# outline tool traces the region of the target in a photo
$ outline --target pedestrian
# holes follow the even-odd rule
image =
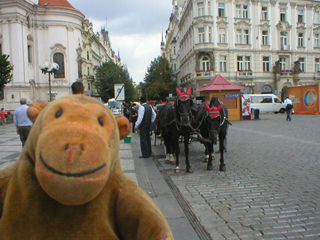
[[[132,125],[132,133],[135,133],[135,124],[137,120],[138,114],[137,106],[136,103],[133,103],[130,110],[130,118]]]
[[[71,86],[72,92],[73,95],[78,94],[85,94],[85,89],[83,83],[79,81],[74,82]]]
[[[6,121],[7,115],[8,113],[3,109],[5,108],[1,108],[0,116],[2,121],[2,124],[5,125],[6,125]]]
[[[288,95],[286,99],[284,102],[286,109],[287,116],[286,121],[291,121],[291,117],[290,112],[293,107],[291,99],[290,99]]]
[[[142,96],[140,98],[140,104],[143,106],[139,107],[138,114],[138,118],[135,124],[135,130],[139,129],[140,133],[140,145],[142,156],[138,157],[141,158],[148,158],[152,155],[151,142],[150,130],[151,128],[151,123],[155,121],[156,115],[153,109],[150,105],[146,103],[146,98]]]
[[[14,123],[16,127],[16,133],[20,135],[20,139],[22,143],[22,145],[23,147],[28,137],[30,131],[33,124],[31,120],[28,118],[27,111],[28,107],[27,105],[27,101],[25,98],[21,98],[20,102],[21,106],[20,106],[15,110],[14,115]]]

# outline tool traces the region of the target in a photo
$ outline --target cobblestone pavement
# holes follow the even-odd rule
[[[204,161],[204,148],[199,142],[190,143],[191,164],[195,173],[185,173],[183,143],[180,148],[181,156],[181,173],[177,174],[173,173],[174,166],[164,164],[163,147],[158,144],[153,148],[163,174],[170,177],[182,196],[188,203],[191,209],[212,239],[320,239],[320,116],[314,115],[293,115],[291,122],[285,120],[286,116],[282,114],[270,114],[260,114],[260,120],[233,121],[229,129],[228,142],[228,150],[225,156],[227,171],[223,172],[218,171],[218,160],[214,161],[214,171],[207,171]],[[220,154],[216,154],[216,159],[220,158]]]

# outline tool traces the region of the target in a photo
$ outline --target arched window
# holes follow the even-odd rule
[[[209,71],[210,69],[210,62],[208,57],[203,57],[202,62],[202,70],[205,71]]]
[[[59,53],[54,53],[53,56],[53,62],[57,63],[59,66],[59,70],[54,73],[54,78],[65,78],[65,73],[64,60],[64,56],[63,54],[58,52]]]

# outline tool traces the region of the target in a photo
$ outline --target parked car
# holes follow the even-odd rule
[[[259,109],[261,113],[262,112],[266,112],[283,113],[285,112],[285,105],[276,95],[272,94],[244,94],[243,97],[248,100],[247,101],[251,112],[255,109]]]

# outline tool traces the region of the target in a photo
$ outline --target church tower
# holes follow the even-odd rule
[[[165,57],[166,56],[165,51],[165,43],[163,37],[163,31],[162,29],[162,34],[161,49],[161,56]]]

